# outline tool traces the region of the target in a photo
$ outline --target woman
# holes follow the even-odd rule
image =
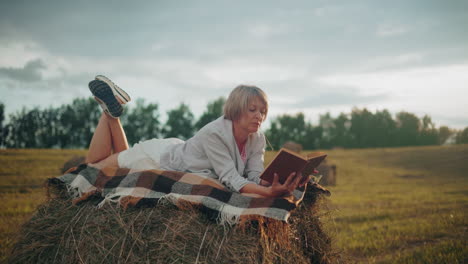
[[[175,170],[189,172],[215,178],[231,190],[242,193],[252,193],[270,197],[278,197],[290,194],[299,186],[303,186],[310,179],[299,174],[292,173],[284,184],[279,184],[277,174],[271,184],[259,178],[263,168],[265,145],[265,136],[259,132],[260,126],[266,118],[268,110],[268,101],[265,93],[257,87],[253,86],[240,85],[232,91],[224,106],[224,115],[204,127],[193,137],[185,141],[173,138],[167,139],[154,139],[141,142],[129,149],[127,140],[119,118],[123,110],[122,105],[130,101],[130,96],[106,77],[99,75],[89,85],[91,92],[104,110],[91,141],[86,161],[91,166],[98,168],[110,166],[126,168]]]

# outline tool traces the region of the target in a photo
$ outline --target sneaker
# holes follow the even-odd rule
[[[102,75],[97,75],[95,78],[95,80],[99,80],[104,82],[108,84],[112,89],[112,91],[115,97],[117,97],[121,104],[125,104],[131,100],[130,96],[122,89],[114,83],[108,78]]]
[[[131,100],[128,94],[104,76],[98,75],[95,80],[92,80],[89,84],[89,88],[94,96],[96,100],[100,105],[102,109],[112,117],[117,118],[122,114],[123,108],[117,97],[123,104]]]

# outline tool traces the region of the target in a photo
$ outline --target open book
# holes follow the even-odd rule
[[[305,157],[304,157],[299,154],[289,150],[282,148],[277,154],[272,161],[261,174],[260,178],[269,182],[272,183],[274,178],[274,173],[278,174],[280,183],[284,183],[288,176],[293,172],[302,172],[302,176],[307,176],[311,175],[316,167],[325,159],[327,155],[323,152],[317,152],[311,153]]]

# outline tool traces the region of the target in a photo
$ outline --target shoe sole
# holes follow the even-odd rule
[[[123,107],[118,101],[113,92],[111,87],[106,83],[100,80],[92,80],[89,84],[89,88],[92,93],[104,111],[108,113],[112,118],[118,118],[123,112]]]
[[[99,80],[104,82],[109,85],[110,89],[111,88],[114,95],[115,96],[119,98],[122,102],[124,104],[130,101],[131,99],[129,95],[122,89],[114,83],[108,78],[102,75],[97,75],[95,78],[95,80]]]

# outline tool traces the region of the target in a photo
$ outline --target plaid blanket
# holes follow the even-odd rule
[[[168,201],[176,205],[182,202],[188,202],[211,212],[215,212],[218,222],[225,224],[234,224],[243,219],[250,219],[261,216],[283,221],[287,221],[291,211],[298,206],[304,195],[305,188],[295,190],[291,196],[280,198],[269,198],[251,194],[241,194],[230,191],[215,179],[203,177],[195,174],[173,171],[152,170],[138,171],[120,168],[105,168],[100,170],[83,164],[70,170],[65,175],[55,178],[66,184],[69,192],[74,196],[74,203],[80,202],[98,194],[102,196],[104,200],[97,206],[101,206],[109,202],[116,202],[126,209],[128,206],[153,205],[163,201]]]

